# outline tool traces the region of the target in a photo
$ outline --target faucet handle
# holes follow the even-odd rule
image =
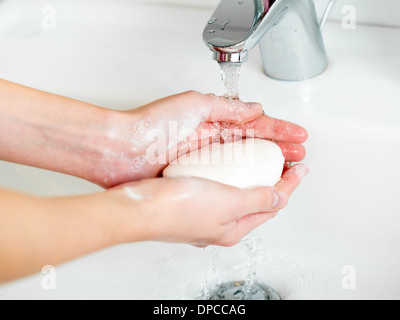
[[[325,11],[320,23],[320,29],[323,30],[330,15],[332,11],[337,0],[330,0]]]

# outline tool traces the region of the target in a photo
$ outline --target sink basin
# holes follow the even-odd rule
[[[262,240],[263,254],[259,256],[258,275],[261,281],[271,283],[284,299],[400,299],[400,210],[398,205],[400,173],[391,163],[400,158],[400,42],[400,29],[358,25],[356,30],[344,30],[339,23],[330,22],[323,32],[331,65],[323,75],[305,82],[278,82],[263,75],[259,53],[254,49],[242,71],[240,89],[242,99],[262,102],[268,115],[299,123],[309,130],[310,138],[306,145],[308,152],[305,162],[310,168],[310,174],[291,199],[289,205],[274,219],[256,230]],[[0,77],[29,86],[93,103],[105,107],[123,110],[137,107],[161,97],[192,89],[204,92],[223,93],[219,70],[201,39],[204,24],[212,10],[139,4],[130,1],[76,0],[51,2],[56,12],[56,28],[45,30],[42,26],[42,9],[49,1],[20,1],[2,0],[0,4]],[[191,299],[204,285],[205,256],[203,250],[183,245],[147,242],[119,246],[107,249],[56,268],[57,286],[55,290],[44,290],[41,283],[45,275],[39,274],[0,287],[0,299]],[[47,171],[0,162],[0,186],[33,194],[49,196],[81,194],[101,191],[98,187],[82,180]],[[236,249],[225,251],[233,256]]]

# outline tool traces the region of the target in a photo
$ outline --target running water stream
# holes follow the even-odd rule
[[[205,248],[204,253],[206,261],[205,287],[199,299],[208,300],[280,300],[279,295],[272,289],[256,281],[257,258],[260,253],[261,247],[261,240],[256,231],[253,231],[242,240],[239,247],[245,251],[247,260],[247,267],[245,279],[239,279],[236,281],[220,284],[214,288],[210,287],[211,283],[210,279],[216,277],[216,267],[217,259],[222,248],[218,247],[212,247],[208,253]],[[239,100],[239,81],[241,68],[241,64],[220,63],[223,84],[225,91],[225,98],[232,100]],[[211,273],[207,272],[211,269]]]
[[[225,92],[225,97],[230,100],[238,100],[239,98],[239,81],[241,68],[241,64],[235,63],[237,64],[225,63],[220,63],[222,80],[224,86]]]

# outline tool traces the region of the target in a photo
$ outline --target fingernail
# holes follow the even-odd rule
[[[262,105],[259,103],[249,102],[251,103],[246,103],[247,107],[251,108],[252,109],[262,109]]]
[[[309,170],[309,168],[304,164],[299,164],[294,167],[294,169],[298,177],[302,180],[308,174]]]
[[[277,191],[275,191],[274,194],[274,199],[273,208],[280,208],[284,206],[285,205],[284,200],[285,197],[284,196],[281,192]]]

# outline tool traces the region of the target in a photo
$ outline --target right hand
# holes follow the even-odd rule
[[[248,189],[240,189],[204,179],[190,178],[164,178],[144,180],[117,187],[106,192],[107,196],[112,198],[117,210],[121,215],[120,219],[121,223],[120,230],[124,242],[143,241],[156,241],[185,243],[201,247],[209,245],[233,246],[254,229],[274,217],[287,203],[289,197],[299,184],[309,170],[301,164],[293,167],[285,172],[280,182],[274,187],[260,187]]]

